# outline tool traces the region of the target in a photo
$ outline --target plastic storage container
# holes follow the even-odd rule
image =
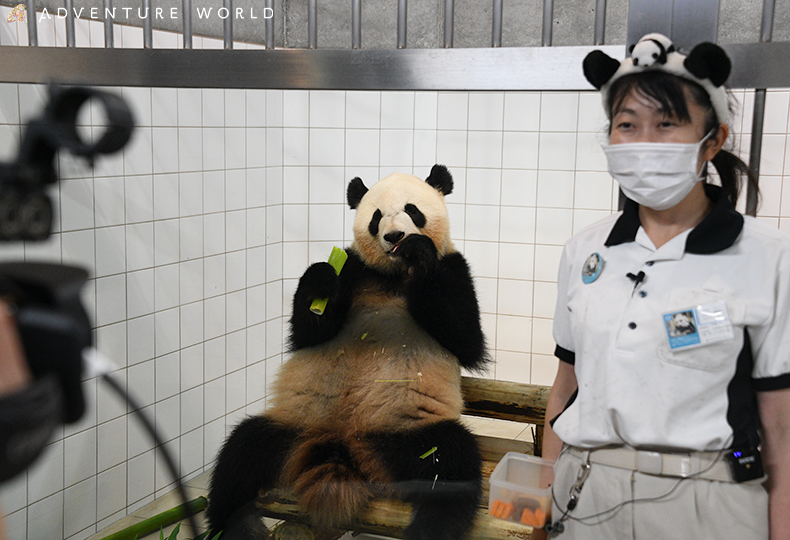
[[[553,467],[553,461],[548,460],[515,452],[508,452],[495,467],[490,479],[489,513],[496,517],[538,528],[544,527],[551,508],[551,488],[543,489],[539,488],[541,475],[545,470]]]

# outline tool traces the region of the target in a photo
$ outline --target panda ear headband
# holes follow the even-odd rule
[[[583,61],[584,75],[591,84],[601,91],[604,106],[607,116],[611,114],[607,107],[608,93],[613,82],[625,75],[653,70],[663,71],[697,83],[708,93],[712,105],[720,123],[730,124],[730,115],[726,90],[723,86],[731,71],[731,62],[723,49],[712,43],[702,43],[695,46],[687,56],[678,52],[669,38],[661,34],[652,33],[644,36],[631,48],[630,56],[621,62],[598,50],[591,51]]]

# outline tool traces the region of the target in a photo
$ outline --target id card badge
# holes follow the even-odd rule
[[[670,350],[678,350],[703,346],[735,338],[727,311],[726,304],[723,300],[709,304],[701,305],[678,311],[662,314],[665,330]]]

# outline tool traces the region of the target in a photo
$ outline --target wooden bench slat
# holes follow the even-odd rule
[[[365,533],[381,535],[396,538],[403,538],[403,531],[408,525],[411,519],[412,506],[401,501],[389,499],[374,499],[367,510],[360,517],[345,525],[344,529]],[[531,527],[493,517],[482,511],[477,517],[468,538],[478,540],[504,540],[508,539],[531,540],[539,537]],[[309,517],[300,511],[295,499],[282,491],[273,491],[256,503],[262,515],[273,518],[309,525]]]
[[[465,405],[464,413],[469,415],[500,419],[539,425],[543,426],[550,387],[529,384],[469,377],[462,377],[462,388]]]

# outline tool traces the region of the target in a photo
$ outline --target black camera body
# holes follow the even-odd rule
[[[91,323],[79,297],[88,277],[88,272],[81,268],[46,263],[0,262],[0,297],[13,313],[20,336],[26,359],[35,380],[19,391],[0,397],[0,482],[12,478],[35,460],[58,424],[77,422],[84,414],[86,407],[82,390],[83,352],[92,345]],[[92,166],[95,155],[119,151],[128,141],[134,126],[132,115],[126,103],[118,96],[89,88],[51,86],[49,101],[42,115],[26,124],[16,161],[0,164],[0,242],[25,240],[38,241],[48,238],[52,230],[53,206],[46,189],[58,180],[56,161],[58,151],[64,149],[75,155],[85,157]],[[75,125],[79,111],[90,99],[103,107],[107,125],[102,136],[93,142],[82,141]]]
[[[53,217],[52,203],[45,191],[46,187],[57,182],[56,156],[59,149],[66,149],[75,155],[84,157],[92,164],[95,155],[119,151],[128,141],[134,127],[132,114],[125,102],[119,96],[83,87],[65,87],[51,86],[50,99],[41,117],[30,121],[25,128],[17,159],[11,163],[0,163],[0,241],[23,240],[45,240],[51,232]],[[76,128],[77,116],[80,110],[90,99],[102,104],[107,121],[106,129],[101,137],[93,143],[83,141]]]
[[[61,422],[75,423],[84,414],[85,404],[81,388],[83,368],[82,354],[84,349],[92,345],[92,334],[90,321],[79,296],[89,274],[81,268],[43,263],[0,263],[0,296],[10,307],[14,313],[26,358],[32,373],[37,380],[51,374],[55,375],[61,388],[64,401]]]

